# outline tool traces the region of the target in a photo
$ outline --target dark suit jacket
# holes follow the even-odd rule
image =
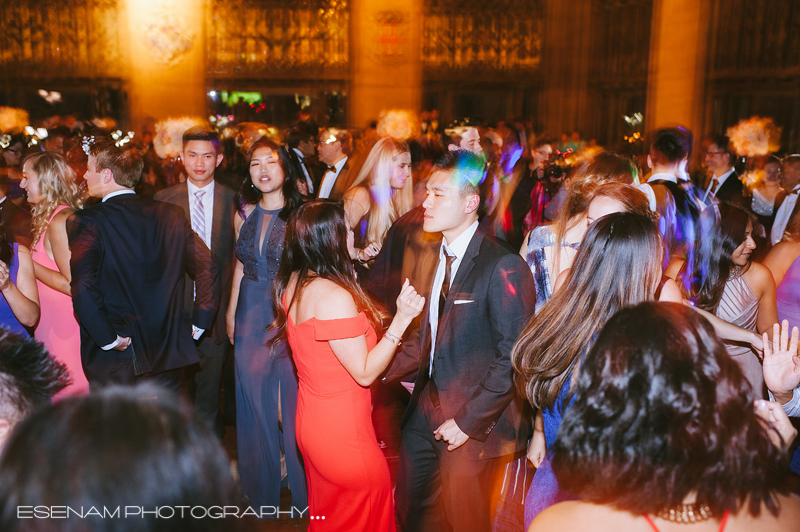
[[[725,181],[715,194],[715,198],[719,201],[729,203],[749,210],[751,201],[745,195],[745,188],[736,171],[734,171]]]
[[[235,192],[218,182],[214,186],[214,207],[210,250],[219,272],[221,287],[221,297],[220,302],[214,323],[210,331],[206,331],[205,335],[211,337],[216,344],[221,344],[228,341],[225,316],[229,304],[233,272],[233,255],[235,235],[233,225]],[[155,195],[155,199],[179,206],[184,210],[185,217],[191,223],[188,190],[188,185],[184,182],[159,192]],[[194,286],[192,280],[187,278],[184,302],[186,310],[191,311],[194,303]]]
[[[73,307],[81,328],[81,355],[84,370],[90,381],[105,383],[116,359],[116,353],[104,351],[100,347],[113,343],[118,336],[131,338],[135,361],[144,373],[158,373],[199,362],[198,352],[192,337],[192,324],[205,329],[211,327],[220,296],[219,276],[209,250],[194,233],[180,208],[126,193],[75,213],[68,218],[67,229],[72,254],[71,261]],[[186,273],[196,280],[197,296],[192,315],[183,308]]]
[[[351,182],[356,176],[350,176],[350,165],[351,159],[349,156],[337,177],[328,199],[338,201],[342,199],[346,191],[350,188]],[[319,191],[324,177],[325,171],[320,179],[319,183],[315,190],[316,199],[319,199]]]
[[[434,366],[434,379],[438,388],[442,413],[445,419],[453,418],[461,430],[471,438],[456,451],[469,459],[484,459],[508,455],[526,448],[531,431],[531,415],[525,408],[525,400],[516,393],[511,362],[511,349],[534,311],[535,291],[532,275],[525,261],[505,243],[490,238],[480,226],[470,243],[453,281],[438,328]],[[428,370],[431,341],[429,320],[430,298],[439,296],[429,293],[418,332],[405,344],[387,373],[386,380],[395,380],[415,370],[420,372],[403,422],[404,426],[417,406],[421,394],[429,382]]]
[[[30,248],[32,243],[31,226],[31,214],[15,204],[7,197],[0,205],[0,214],[6,226],[6,238],[8,242],[16,242]]]

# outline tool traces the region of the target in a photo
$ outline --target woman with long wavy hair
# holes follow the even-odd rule
[[[51,354],[66,365],[70,373],[71,384],[55,396],[55,400],[74,395],[86,395],[89,391],[89,386],[82,367],[80,355],[80,329],[73,312],[70,283],[71,279],[70,266],[71,253],[68,243],[66,225],[67,218],[76,211],[82,209],[83,203],[76,176],[64,157],[51,151],[31,155],[24,160],[21,186],[26,191],[28,201],[32,206],[32,256],[39,294],[41,315],[35,334],[36,339],[42,342]]]
[[[359,262],[365,263],[375,256],[382,245],[387,233],[394,222],[413,208],[413,184],[411,178],[411,155],[407,144],[388,137],[377,142],[370,151],[361,170],[344,197],[344,206],[348,222],[355,233],[356,257]]]
[[[276,304],[276,341],[287,336],[300,379],[297,415],[297,442],[304,456],[309,489],[309,513],[313,516],[325,516],[323,521],[312,520],[310,530],[383,532],[395,530],[391,480],[388,465],[378,445],[372,423],[370,386],[388,366],[407,327],[422,310],[425,300],[406,281],[397,300],[397,313],[379,342],[376,334],[383,331],[383,315],[358,284],[352,259],[355,254],[352,230],[346,225],[344,209],[336,204],[324,202],[304,204],[290,221],[273,298]]]
[[[573,377],[594,337],[611,317],[621,308],[653,299],[662,277],[661,263],[663,254],[662,242],[656,224],[651,218],[631,213],[615,213],[600,218],[591,225],[579,247],[577,254],[561,285],[525,327],[511,354],[519,389],[538,411],[532,447],[542,447],[534,463],[538,468],[525,501],[525,521],[527,526],[541,510],[569,496],[559,489],[550,464],[550,456],[544,457],[544,449],[553,445],[564,412],[569,406],[567,399],[572,385]]]
[[[288,220],[303,200],[295,184],[300,171],[293,162],[292,151],[270,139],[262,138],[253,144],[248,155],[247,167],[249,171],[236,198],[238,214],[234,221],[236,258],[230,300],[226,317],[228,335],[235,352],[237,439],[238,467],[241,488],[253,506],[279,507],[280,501],[281,479],[281,448],[283,449],[293,506],[301,509],[307,506],[307,494],[302,459],[295,443],[294,413],[297,405],[297,380],[286,342],[280,342],[266,347],[265,329],[274,320],[273,303],[270,299],[278,268]]]

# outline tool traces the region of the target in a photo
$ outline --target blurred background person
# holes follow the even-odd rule
[[[24,201],[22,189],[20,187],[23,155],[26,150],[26,140],[24,135],[20,133],[11,136],[6,147],[2,149],[2,158],[0,158],[0,168],[4,168],[8,169],[7,175],[8,179],[8,189],[7,194],[8,198],[18,205]]]
[[[271,298],[283,248],[287,222],[303,200],[296,187],[297,169],[292,163],[287,148],[270,139],[262,138],[253,143],[248,158],[249,175],[245,179],[236,198],[237,212],[234,221],[236,259],[226,319],[229,340],[234,345],[236,378],[236,421],[238,468],[242,490],[253,506],[280,506],[281,450],[283,450],[293,506],[304,509],[308,503],[305,473],[296,441],[295,424],[298,385],[293,362],[286,341],[264,345],[274,336],[274,332],[266,333],[267,327],[275,320],[274,303]]]
[[[4,223],[0,219],[0,297],[0,325],[17,334],[28,337],[35,327],[40,317],[40,311],[38,291],[34,270],[34,265],[29,249],[17,243],[6,241]]]
[[[791,155],[783,159],[781,167],[781,174],[784,184],[784,191],[778,194],[776,198],[774,207],[775,215],[770,235],[772,246],[783,240],[784,232],[790,221],[797,217],[800,212],[800,202],[797,200],[800,195],[800,155]]]
[[[69,373],[67,367],[53,358],[41,344],[27,337],[5,330],[0,332],[0,452],[17,425],[31,413],[37,409],[51,404],[51,398],[69,384]]]
[[[356,259],[363,264],[369,262],[379,251],[392,224],[413,208],[413,183],[411,179],[411,155],[407,144],[386,137],[377,142],[369,153],[364,165],[350,188],[344,196],[344,207],[348,223],[354,232],[356,251]]]
[[[83,370],[80,354],[80,327],[74,314],[70,283],[71,279],[70,266],[71,253],[67,237],[66,222],[68,217],[84,207],[76,176],[62,155],[51,152],[39,152],[27,157],[23,165],[23,178],[21,184],[32,207],[32,228],[33,249],[32,256],[39,296],[41,315],[35,333],[36,339],[42,342],[50,353],[67,366],[71,377],[71,385],[58,394],[57,400],[72,395],[83,395],[89,393],[89,386]]]
[[[708,205],[714,198],[718,201],[731,203],[746,208],[749,202],[745,195],[745,188],[734,166],[736,155],[727,136],[718,136],[711,140],[704,155],[704,161],[709,173],[707,186],[702,200]]]
[[[764,229],[768,237],[771,232],[772,222],[774,221],[775,207],[776,200],[779,194],[784,191],[781,185],[782,180],[781,175],[781,160],[774,156],[770,156],[764,164],[763,173],[763,179],[752,191],[752,196],[751,209],[758,216],[758,220]]]
[[[700,232],[694,251],[693,261],[670,267],[681,271],[677,279],[688,299],[697,306],[732,324],[760,334],[769,330],[778,320],[775,283],[769,269],[750,259],[756,244],[752,237],[754,221],[750,214],[739,207],[721,202],[717,208],[711,207],[703,213]],[[730,356],[740,364],[745,375],[750,381],[753,399],[763,398],[763,375],[758,355],[749,344],[726,342],[725,346]]]
[[[646,303],[618,312],[600,332],[594,345],[581,363],[570,408],[565,417],[554,448],[553,466],[561,486],[582,500],[555,505],[534,521],[531,531],[567,530],[638,531],[795,530],[800,519],[800,500],[786,490],[786,445],[796,432],[781,411],[761,400],[754,405],[748,380],[730,358],[709,324],[687,306]]]
[[[58,529],[70,532],[90,529],[117,532],[148,530],[167,532],[238,531],[247,527],[247,520],[238,518],[214,518],[214,508],[243,511],[244,502],[238,493],[225,452],[210,427],[189,409],[181,409],[177,397],[151,384],[134,387],[114,386],[85,397],[75,397],[34,413],[19,425],[8,442],[0,461],[0,528],[6,532],[53,530],[51,519],[19,519],[19,507],[67,507],[88,513],[83,519],[72,515],[59,521]],[[108,517],[105,510],[113,511],[124,508],[118,517]],[[132,515],[133,507],[148,512]],[[98,508],[98,514],[89,513],[90,508]]]
[[[776,288],[776,307],[778,321],[788,320],[790,324],[800,324],[800,259],[800,221],[800,217],[795,217],[788,226],[784,234],[784,240],[776,244],[769,252],[764,260],[763,265],[771,272]]]
[[[317,148],[319,161],[327,167],[320,178],[316,195],[316,199],[325,199],[340,200],[350,186],[352,178],[350,174],[355,172],[348,164],[351,151],[352,139],[350,133],[346,130],[335,128],[327,128],[319,131]]]

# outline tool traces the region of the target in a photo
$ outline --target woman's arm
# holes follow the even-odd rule
[[[383,372],[388,366],[399,344],[400,339],[411,322],[423,309],[425,298],[417,293],[407,279],[397,300],[397,312],[387,331],[378,343],[368,352],[365,334],[355,338],[330,340],[329,345],[338,359],[358,384],[365,387],[371,385]],[[325,320],[356,317],[359,313],[350,293],[342,288],[326,291],[324,304],[320,301],[316,309],[315,317]]]
[[[73,213],[73,209],[65,209],[56,214],[46,232],[40,245],[45,246],[45,242],[49,242],[54,259],[58,267],[58,271],[46,267],[34,261],[34,270],[36,278],[50,288],[71,296],[70,282],[71,278],[69,263],[71,258],[66,229],[66,219]]]
[[[760,334],[771,331],[774,324],[778,323],[777,305],[776,298],[776,285],[771,272],[764,266],[758,263],[752,263],[750,270],[744,275],[747,277],[753,291],[758,298],[758,305],[757,328]]]
[[[523,259],[527,260],[527,249],[531,232],[530,230],[525,236],[521,247],[519,253]]]
[[[15,316],[20,323],[27,327],[35,327],[40,317],[40,312],[38,291],[34,274],[33,262],[29,250],[21,244],[18,248],[18,255],[17,260],[19,261],[16,284],[11,282],[9,268],[5,263],[0,262],[0,291],[5,298]]]
[[[543,425],[543,416],[540,409],[535,416],[534,425],[534,433],[528,448],[527,457],[534,467],[538,469],[543,461],[546,453],[546,442]]]
[[[235,322],[235,318],[240,288],[241,281],[243,277],[243,263],[236,258],[235,261],[235,268],[233,274],[231,294],[226,313],[226,329],[229,340],[232,345],[234,344]],[[234,242],[238,241],[240,231],[244,221],[239,215],[235,215],[234,220]]]
[[[800,249],[796,243],[783,242],[779,242],[770,250],[764,259],[763,264],[772,274],[776,287],[780,285],[786,273],[791,265],[798,257],[798,253]]]
[[[364,215],[369,211],[370,204],[369,201],[369,193],[365,187],[357,186],[347,191],[343,197],[345,214],[351,228],[355,228]]]

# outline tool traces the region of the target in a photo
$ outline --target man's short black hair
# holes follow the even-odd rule
[[[217,132],[213,130],[200,126],[194,126],[185,131],[182,138],[182,146],[184,150],[187,143],[191,141],[202,141],[211,142],[217,154],[221,154],[221,145],[219,136]]]
[[[486,201],[491,189],[487,177],[485,158],[467,150],[460,149],[448,151],[436,161],[432,171],[452,173],[451,181],[463,197],[475,194],[481,199],[477,214],[482,217]]]
[[[43,344],[11,332],[4,328],[0,330],[0,417],[8,420],[14,426],[34,410],[50,403],[50,397],[64,388],[70,383],[69,373],[65,365],[57,361],[48,353]]]
[[[656,162],[664,164],[672,164],[691,157],[693,145],[693,135],[689,130],[681,127],[659,129],[654,135],[650,154],[651,158]]]

